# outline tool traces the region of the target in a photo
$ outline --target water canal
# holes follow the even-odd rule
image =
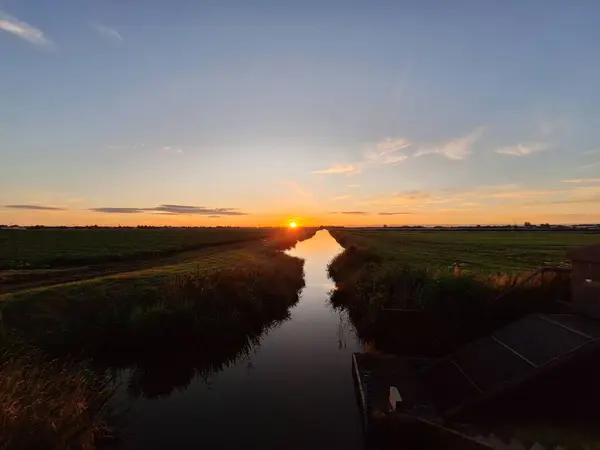
[[[360,417],[355,395],[351,367],[351,353],[360,350],[353,330],[327,300],[334,283],[327,277],[327,265],[342,249],[326,230],[321,230],[312,238],[297,245],[289,254],[305,259],[305,287],[297,304],[290,309],[289,317],[276,323],[260,336],[251,339],[245,352],[226,361],[211,362],[213,369],[200,375],[190,367],[162,367],[145,382],[146,390],[127,388],[123,400],[127,407],[124,449],[198,448],[205,445],[211,448],[228,449],[254,448],[267,449],[359,449],[363,447]]]

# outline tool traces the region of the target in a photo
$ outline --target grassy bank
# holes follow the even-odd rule
[[[303,261],[287,255],[276,249],[290,247],[299,239],[311,237],[311,230],[281,236],[276,240],[237,247],[181,264],[175,264],[7,294],[0,297],[0,311],[5,332],[0,343],[4,355],[0,388],[1,406],[6,413],[17,396],[20,410],[32,411],[39,401],[48,408],[75,401],[75,393],[80,396],[78,405],[95,404],[107,387],[95,381],[102,379],[103,368],[127,368],[133,373],[128,385],[132,393],[149,397],[163,395],[179,387],[185,387],[194,376],[207,377],[225,367],[250,350],[264,332],[288,317],[290,306],[294,305],[303,286]],[[87,445],[103,431],[101,416],[89,415],[72,416],[77,428],[85,431],[88,440],[66,448],[92,448]],[[23,448],[13,439],[19,429],[4,419],[0,424],[0,435],[10,437],[11,441],[2,442],[0,449]],[[25,375],[33,382],[27,388],[28,395],[15,391],[13,383],[5,382]],[[29,429],[43,434],[45,423],[30,421]],[[48,437],[56,440],[56,446],[63,445],[63,432]],[[95,371],[89,371],[83,363],[70,361],[86,361]],[[51,384],[58,389],[45,391]],[[95,411],[92,407],[83,407],[87,411]],[[166,367],[172,368],[165,377]]]
[[[552,300],[567,300],[569,296],[569,275],[546,274],[544,279],[537,277],[499,298],[503,294],[526,279],[531,272],[503,273],[470,270],[454,274],[447,266],[435,265],[427,267],[422,264],[409,265],[406,261],[410,257],[389,243],[384,247],[377,238],[370,242],[362,233],[332,230],[332,235],[346,249],[329,264],[329,273],[338,288],[332,293],[331,302],[335,307],[347,309],[361,339],[375,342],[375,346],[395,353],[436,356],[444,354],[521,316],[536,311],[561,311],[565,309]],[[444,254],[451,261],[452,255]],[[430,251],[435,253],[435,246]]]

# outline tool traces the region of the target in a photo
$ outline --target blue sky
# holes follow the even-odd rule
[[[296,216],[302,223],[382,224],[425,223],[600,222],[600,58],[599,4],[594,1],[311,1],[200,1],[0,0],[0,223],[90,224],[278,224]]]

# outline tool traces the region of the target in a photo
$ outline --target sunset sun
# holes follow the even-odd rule
[[[297,227],[297,223],[295,221],[291,221],[289,224],[290,229],[291,228],[295,228]]]

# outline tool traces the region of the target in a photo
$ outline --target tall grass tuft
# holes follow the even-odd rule
[[[0,329],[3,349],[0,353],[0,450],[37,449],[79,449],[84,450],[96,448],[96,444],[111,437],[107,400],[111,397],[108,379],[98,375],[83,363],[67,363],[46,359],[40,352],[21,343],[4,329]]]

